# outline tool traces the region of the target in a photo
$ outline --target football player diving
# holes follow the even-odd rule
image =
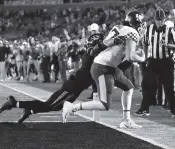
[[[124,20],[123,25],[115,25],[103,41],[103,46],[105,49],[96,56],[93,63],[91,67],[91,75],[93,79],[96,83],[99,96],[99,100],[96,100],[74,104],[67,101],[64,102],[62,116],[64,124],[71,112],[75,112],[81,110],[100,110],[102,111],[110,109],[112,101],[112,95],[114,87],[114,81],[116,86],[123,90],[121,97],[121,101],[123,110],[123,119],[119,126],[121,128],[140,128],[143,126],[138,125],[130,118],[130,114],[132,99],[133,89],[134,91],[133,85],[130,80],[128,80],[121,70],[118,67],[124,60],[126,60],[130,62],[145,62],[145,55],[143,49],[141,54],[137,55],[137,46],[139,42],[140,37],[139,32],[142,31],[142,25],[146,25],[143,21],[143,15],[136,11],[132,11],[126,15],[125,22]],[[123,43],[119,44],[115,44],[116,38],[125,39]]]
[[[14,98],[16,97],[10,96],[8,97],[6,102],[2,105],[0,109],[0,113],[4,111],[5,110],[9,110],[13,108],[23,108],[24,110],[23,114],[19,120],[18,119],[18,123],[21,123],[26,119],[32,114],[33,114],[52,111],[58,111],[62,109],[64,101],[74,102],[79,96],[81,92],[82,92],[86,89],[91,85],[92,85],[93,80],[90,73],[91,66],[93,62],[95,56],[103,50],[104,50],[103,44],[102,43],[104,38],[102,34],[99,31],[99,27],[98,25],[93,23],[90,28],[91,36],[89,37],[88,42],[85,46],[85,52],[82,59],[82,66],[74,73],[69,76],[68,80],[63,83],[60,89],[53,93],[50,97],[46,102],[38,101],[39,100],[27,101],[18,101]],[[120,43],[121,41],[122,40],[116,38],[116,42]],[[122,64],[121,67],[123,67]]]

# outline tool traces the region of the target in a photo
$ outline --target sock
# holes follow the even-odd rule
[[[82,103],[77,103],[79,104],[74,104],[73,107],[73,112],[79,111],[82,110]]]
[[[35,113],[33,111],[33,110],[30,110],[31,114]]]
[[[19,108],[19,102],[17,102],[16,105],[17,108]]]
[[[130,119],[130,110],[123,110],[123,119]]]

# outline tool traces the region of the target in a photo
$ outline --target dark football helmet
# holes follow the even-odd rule
[[[142,25],[143,21],[144,15],[140,13],[137,11],[132,11],[128,13],[125,18],[125,22],[127,23],[132,27],[136,29],[137,29]]]
[[[144,32],[145,34],[146,28],[146,22],[144,20],[144,15],[140,13],[137,11],[132,11],[130,12],[126,15],[124,26],[125,25],[127,25],[134,28],[138,31],[141,36],[143,36]]]

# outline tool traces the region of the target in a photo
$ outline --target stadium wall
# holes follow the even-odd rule
[[[108,0],[110,1],[93,2],[81,3],[76,3],[62,4],[54,5],[50,4],[40,5],[6,5],[2,6],[1,4],[0,9],[0,11],[3,11],[7,9],[10,10],[10,9],[15,10],[24,9],[29,11],[33,11],[37,9],[42,9],[47,8],[48,11],[52,11],[53,9],[57,9],[61,10],[71,7],[72,9],[76,9],[78,7],[82,9],[84,8],[93,7],[104,7],[115,6],[119,6],[127,4],[125,1],[112,1]],[[156,0],[131,0],[130,6],[134,6],[135,4],[139,4],[143,2],[146,3],[150,2],[154,2]]]

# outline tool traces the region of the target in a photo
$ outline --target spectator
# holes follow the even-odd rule
[[[3,42],[4,41],[0,40],[0,81],[4,81],[6,77],[5,66],[5,60],[7,57],[7,56],[10,52],[10,51],[9,47],[4,46]]]

